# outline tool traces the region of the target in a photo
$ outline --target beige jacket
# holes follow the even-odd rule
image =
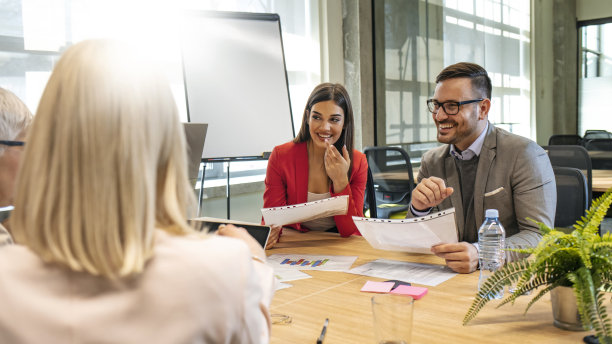
[[[204,239],[175,237],[157,230],[154,255],[141,275],[118,283],[84,273],[74,272],[62,266],[45,264],[25,246],[9,245],[0,250],[0,296],[3,301],[0,310],[0,343],[250,343],[268,343],[270,330],[268,308],[273,292],[273,273],[271,268],[252,259],[247,245],[235,239],[214,236]]]

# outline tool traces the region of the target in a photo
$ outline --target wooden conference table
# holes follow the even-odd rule
[[[592,170],[593,179],[592,182],[592,190],[595,192],[604,192],[608,190],[612,185],[612,170]]]
[[[526,304],[534,295],[520,297],[514,305],[509,304],[496,309],[497,300],[489,302],[467,326],[462,326],[462,320],[470,305],[477,290],[478,272],[470,274],[459,274],[435,287],[430,287],[427,295],[414,303],[412,343],[581,343],[583,337],[594,332],[569,332],[554,327],[550,299],[547,295],[534,304],[527,314],[523,315]],[[291,324],[272,324],[271,343],[315,343],[321,332],[325,319],[330,318],[324,344],[344,343],[374,343],[371,304],[372,293],[359,292],[366,281],[383,281],[383,279],[340,272],[320,271],[307,271],[312,278],[289,282],[293,287],[277,291],[271,304],[271,313],[287,315],[292,318]],[[341,238],[338,234],[315,232],[302,233],[285,228],[280,242],[272,249],[268,250],[266,254],[306,254],[358,256],[353,267],[381,258],[424,263],[443,264],[443,260],[431,255],[410,254],[373,249],[362,237],[356,236]]]

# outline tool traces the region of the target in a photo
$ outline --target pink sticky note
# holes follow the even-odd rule
[[[394,285],[394,282],[381,282],[367,281],[364,285],[361,290],[363,292],[386,293],[387,293],[391,290]]]
[[[411,286],[404,285],[400,285],[392,291],[391,292],[392,294],[396,294],[407,295],[411,296],[416,300],[420,299],[421,298],[428,293],[428,288]]]

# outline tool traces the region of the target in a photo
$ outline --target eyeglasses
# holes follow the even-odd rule
[[[0,144],[10,146],[24,146],[26,142],[22,141],[4,140],[0,140]]]
[[[454,101],[439,102],[433,99],[429,99],[427,102],[428,110],[432,113],[437,113],[440,107],[442,107],[447,115],[456,115],[459,111],[459,106],[463,105],[482,101],[485,99],[476,99],[458,102]]]

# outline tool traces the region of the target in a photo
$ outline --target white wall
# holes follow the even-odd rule
[[[612,17],[612,1],[608,0],[576,0],[576,14],[578,22],[579,21],[611,17]]]

